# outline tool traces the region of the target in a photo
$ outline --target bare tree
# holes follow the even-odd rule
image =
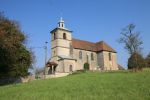
[[[140,36],[140,32],[135,32],[134,30],[136,26],[134,24],[130,24],[122,30],[121,35],[122,35],[119,40],[119,43],[121,43],[125,44],[125,48],[129,53],[130,54],[132,55],[134,53],[140,53],[141,49],[142,49],[141,46],[143,43]]]
[[[144,60],[143,57],[141,53],[141,48],[142,50],[141,46],[143,43],[140,37],[140,33],[139,32],[135,32],[134,30],[136,26],[134,24],[130,24],[122,30],[120,40],[119,38],[119,43],[122,43],[126,45],[124,46],[127,51],[129,52],[130,56],[130,58],[128,60],[128,69],[131,69],[136,71],[138,70],[142,70],[142,67],[143,69],[145,62],[144,64]]]

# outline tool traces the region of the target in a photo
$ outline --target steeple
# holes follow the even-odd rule
[[[58,27],[61,28],[65,28],[65,25],[63,20],[61,16],[59,23],[58,21]]]

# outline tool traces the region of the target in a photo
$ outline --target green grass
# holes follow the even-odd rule
[[[150,100],[150,71],[146,70],[143,70],[145,71],[135,73],[127,72],[128,71],[118,72],[89,72],[78,74],[68,76],[60,78],[51,79],[43,80],[38,80],[27,83],[14,85],[2,86],[0,88],[0,100]]]

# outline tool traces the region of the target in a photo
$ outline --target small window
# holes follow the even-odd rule
[[[111,53],[108,54],[109,58],[109,62],[110,61],[112,60]]]
[[[94,56],[92,52],[91,55],[91,60],[94,60]]]
[[[79,59],[82,59],[82,51],[79,51]]]
[[[54,33],[54,41],[56,38],[56,33]]]
[[[63,39],[66,39],[66,33],[63,33]]]

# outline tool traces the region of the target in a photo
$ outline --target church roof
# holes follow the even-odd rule
[[[91,51],[97,52],[104,51],[115,52],[116,54],[116,51],[106,43],[103,41],[102,41],[95,43],[87,41],[75,39],[72,39],[72,42],[73,48],[78,49],[86,50]]]
[[[60,55],[60,56],[57,57],[62,58],[58,60],[64,59],[73,60],[77,60],[75,59],[70,56]]]
[[[55,66],[59,65],[55,62],[48,62],[46,65],[46,67],[50,67],[54,65]]]
[[[51,33],[52,33],[59,29],[60,30],[68,31],[69,32],[73,32],[71,31],[70,30],[66,28],[61,28],[57,27],[50,32]]]

